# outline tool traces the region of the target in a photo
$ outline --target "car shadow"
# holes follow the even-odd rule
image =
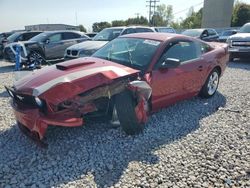
[[[229,67],[231,68],[242,69],[250,71],[250,59],[238,59],[234,60],[235,61],[229,63],[228,66]]]
[[[13,72],[15,68],[15,66],[13,65],[9,65],[7,66],[1,66],[0,69],[0,73],[6,73]]]
[[[5,98],[9,97],[9,93],[8,95],[7,91],[4,90],[4,91],[0,93],[0,98]]]
[[[221,93],[217,92],[211,99],[202,99],[195,97],[189,100],[183,101],[162,110],[156,113],[151,116],[143,133],[135,136],[127,136],[122,132],[120,127],[113,127],[109,124],[100,123],[88,124],[85,126],[74,128],[53,127],[48,130],[47,135],[48,149],[43,149],[39,148],[27,138],[21,134],[16,125],[11,126],[11,128],[0,132],[0,161],[5,161],[5,163],[0,165],[0,177],[2,172],[7,177],[15,178],[18,182],[21,181],[27,186],[34,184],[41,184],[47,187],[64,185],[73,181],[79,181],[83,184],[90,185],[94,181],[97,187],[108,187],[116,184],[122,177],[126,173],[129,165],[130,173],[134,173],[141,163],[145,163],[151,165],[159,163],[159,157],[153,152],[160,147],[165,146],[173,142],[177,142],[200,127],[200,122],[202,119],[212,115],[221,107],[225,106],[226,102],[226,98]],[[14,166],[14,170],[4,170],[7,166]],[[20,179],[23,175],[25,179]]]

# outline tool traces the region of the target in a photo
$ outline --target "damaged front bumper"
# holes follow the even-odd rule
[[[101,86],[89,91],[82,94],[79,94],[72,98],[67,100],[60,103],[56,106],[52,106],[48,104],[44,101],[35,96],[22,94],[16,91],[12,88],[6,87],[7,91],[12,98],[11,103],[19,128],[28,136],[39,143],[42,147],[44,144],[43,142],[48,126],[57,126],[74,127],[83,125],[84,121],[83,119],[84,115],[98,110],[98,99],[103,98],[110,100],[115,99],[115,96],[120,93],[127,89],[133,92],[135,99],[138,103],[135,109],[136,116],[139,122],[144,123],[147,121],[147,113],[149,110],[149,102],[152,91],[151,87],[144,81],[140,81],[138,80],[130,82],[121,80],[108,85]]]
[[[68,111],[66,114],[65,112],[61,113],[47,114],[42,111],[38,106],[27,105],[22,103],[19,98],[21,98],[20,96],[15,94],[13,90],[10,88],[6,87],[7,92],[8,92],[12,99],[11,100],[11,105],[18,125],[22,132],[24,132],[26,136],[28,136],[34,140],[38,141],[42,141],[44,138],[48,126],[61,126],[72,127],[81,126],[83,123],[83,119],[80,117],[76,117],[76,113]]]

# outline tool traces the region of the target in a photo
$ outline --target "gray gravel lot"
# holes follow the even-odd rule
[[[218,93],[212,98],[207,100],[196,97],[190,100],[184,101],[162,110],[151,117],[143,134],[134,137],[125,135],[120,128],[115,128],[108,124],[97,123],[75,128],[64,128],[52,127],[47,134],[48,150],[41,149],[28,139],[18,130],[9,102],[9,98],[4,89],[4,85],[12,85],[14,76],[12,71],[14,67],[7,63],[0,61],[0,174],[0,187],[121,187],[245,187],[250,187],[250,62],[235,62],[230,64],[221,80]]]

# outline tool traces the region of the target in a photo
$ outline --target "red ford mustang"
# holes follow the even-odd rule
[[[82,58],[65,62],[44,68],[31,74],[16,82],[13,87],[5,87],[12,98],[12,106],[20,129],[33,138],[42,141],[45,135],[48,126],[62,126],[73,127],[83,125],[86,120],[93,118],[106,117],[106,119],[119,121],[124,131],[128,134],[135,134],[142,131],[149,115],[153,112],[181,100],[189,98],[199,94],[202,97],[208,98],[214,95],[218,87],[219,79],[223,73],[229,58],[227,45],[214,43],[209,44],[199,40],[185,36],[173,34],[147,33],[133,34],[120,37],[112,41],[96,52],[92,57]]]

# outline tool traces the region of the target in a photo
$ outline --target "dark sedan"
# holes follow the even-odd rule
[[[183,32],[181,33],[184,35],[193,37],[198,38],[202,40],[210,42],[213,41],[218,41],[219,37],[218,33],[213,29],[209,28],[203,28],[199,29],[190,29],[186,30]]]
[[[232,35],[233,35],[237,33],[237,30],[225,30],[227,31],[223,31],[219,37],[219,42],[226,42],[228,38]]]

